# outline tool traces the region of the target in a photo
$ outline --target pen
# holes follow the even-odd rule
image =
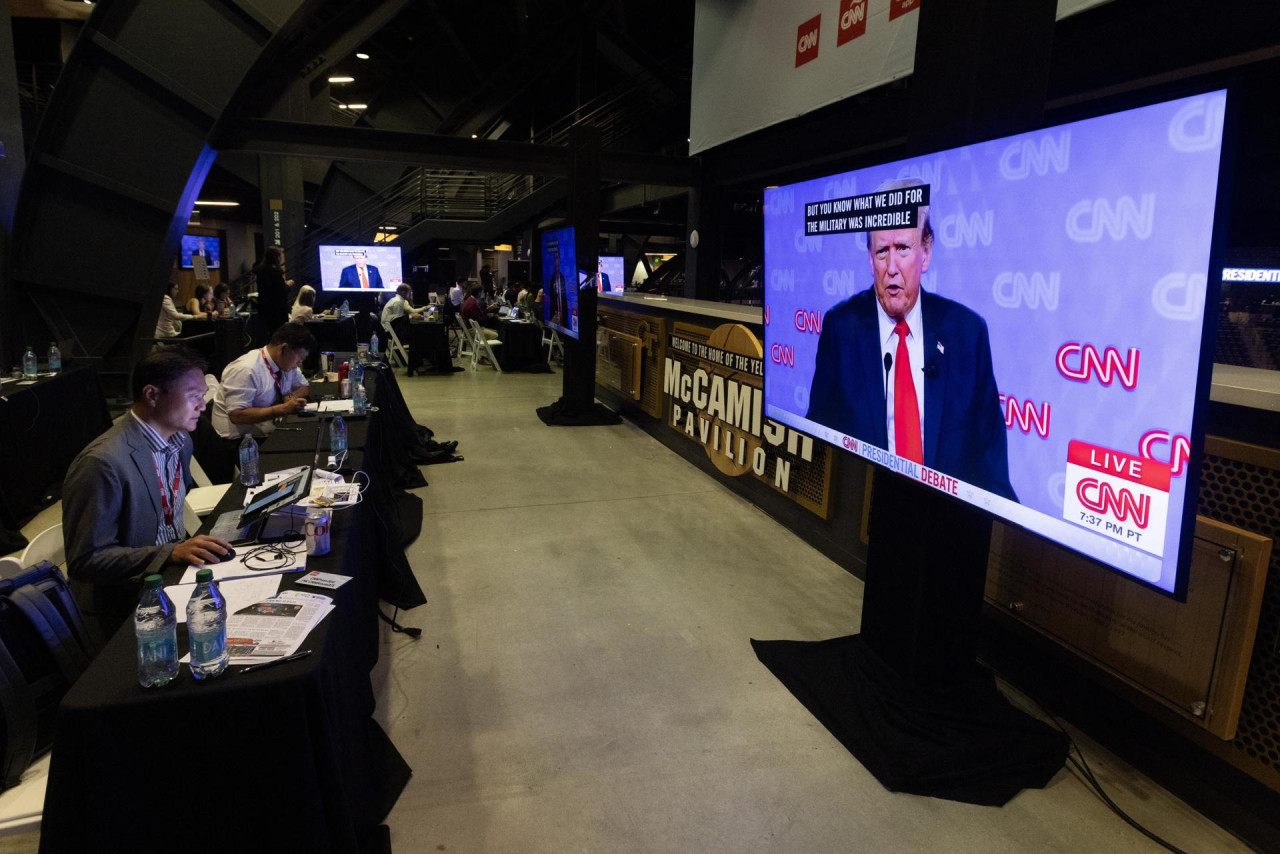
[[[283,431],[299,431],[299,432],[303,429],[299,427],[279,426],[275,429]]]
[[[241,673],[247,673],[271,667],[276,665],[301,659],[311,655],[313,650],[307,649],[288,656],[270,661],[252,665],[245,667],[240,670]]]

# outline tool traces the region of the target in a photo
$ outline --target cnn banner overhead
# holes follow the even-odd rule
[[[926,0],[696,0],[691,109],[690,153],[696,153],[913,73],[919,8]],[[1059,20],[1108,0],[1059,0],[1056,15]]]

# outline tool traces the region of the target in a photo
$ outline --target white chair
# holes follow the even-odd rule
[[[502,369],[498,361],[494,347],[501,346],[501,341],[489,339],[484,333],[484,328],[472,318],[469,322],[472,330],[472,350],[471,369],[475,371],[480,358],[487,358],[492,366],[497,372],[502,373]]]
[[[456,352],[452,353],[452,357],[461,359],[473,355],[472,336],[462,320],[460,314],[455,313],[453,316],[453,327],[456,337]]]
[[[220,383],[217,377],[210,373],[205,374],[206,384],[205,403],[207,404],[213,400],[217,392],[220,387]]]
[[[40,825],[52,752],[48,752],[30,764],[18,784],[0,794],[0,837],[8,836],[37,830]]]
[[[41,532],[30,542],[20,558],[23,567],[29,567],[43,560],[47,560],[60,567],[65,565],[65,547],[63,537],[62,523],[58,523]]]
[[[410,364],[406,346],[399,339],[394,327],[384,327],[390,343],[388,350],[388,357],[397,360],[406,368]]]
[[[201,525],[201,520],[189,501],[184,501],[183,514],[183,523],[184,529],[188,537],[193,536],[199,529]]]
[[[0,579],[7,579],[12,578],[21,573],[26,568],[19,557],[7,556],[0,559]]]
[[[190,461],[190,471],[197,486],[187,492],[184,504],[192,509],[197,517],[203,517],[212,512],[231,485],[225,484],[214,485],[194,456]]]
[[[548,366],[557,352],[559,353],[558,360],[563,364],[564,356],[564,348],[563,343],[556,331],[542,322],[535,313],[534,320],[542,334],[540,346],[547,348],[547,360]]]

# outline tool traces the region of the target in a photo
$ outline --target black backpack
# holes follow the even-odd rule
[[[3,789],[16,785],[33,758],[48,750],[52,745],[56,713],[61,698],[88,666],[96,651],[96,644],[87,629],[63,574],[54,564],[43,561],[12,578],[0,580],[0,758]]]

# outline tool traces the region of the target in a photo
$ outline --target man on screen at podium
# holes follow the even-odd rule
[[[355,256],[355,263],[344,267],[340,277],[339,288],[370,289],[379,289],[383,287],[380,273],[377,267],[367,263],[368,259],[367,252],[362,252]]]
[[[824,315],[809,400],[808,419],[1008,499],[1018,500],[1009,480],[1006,430],[993,371],[986,322],[969,307],[920,289],[921,274],[929,269],[934,240],[927,206],[919,207],[917,227],[868,232],[868,256],[875,285],[834,306]],[[883,184],[877,192],[923,185],[919,179],[903,179]]]

